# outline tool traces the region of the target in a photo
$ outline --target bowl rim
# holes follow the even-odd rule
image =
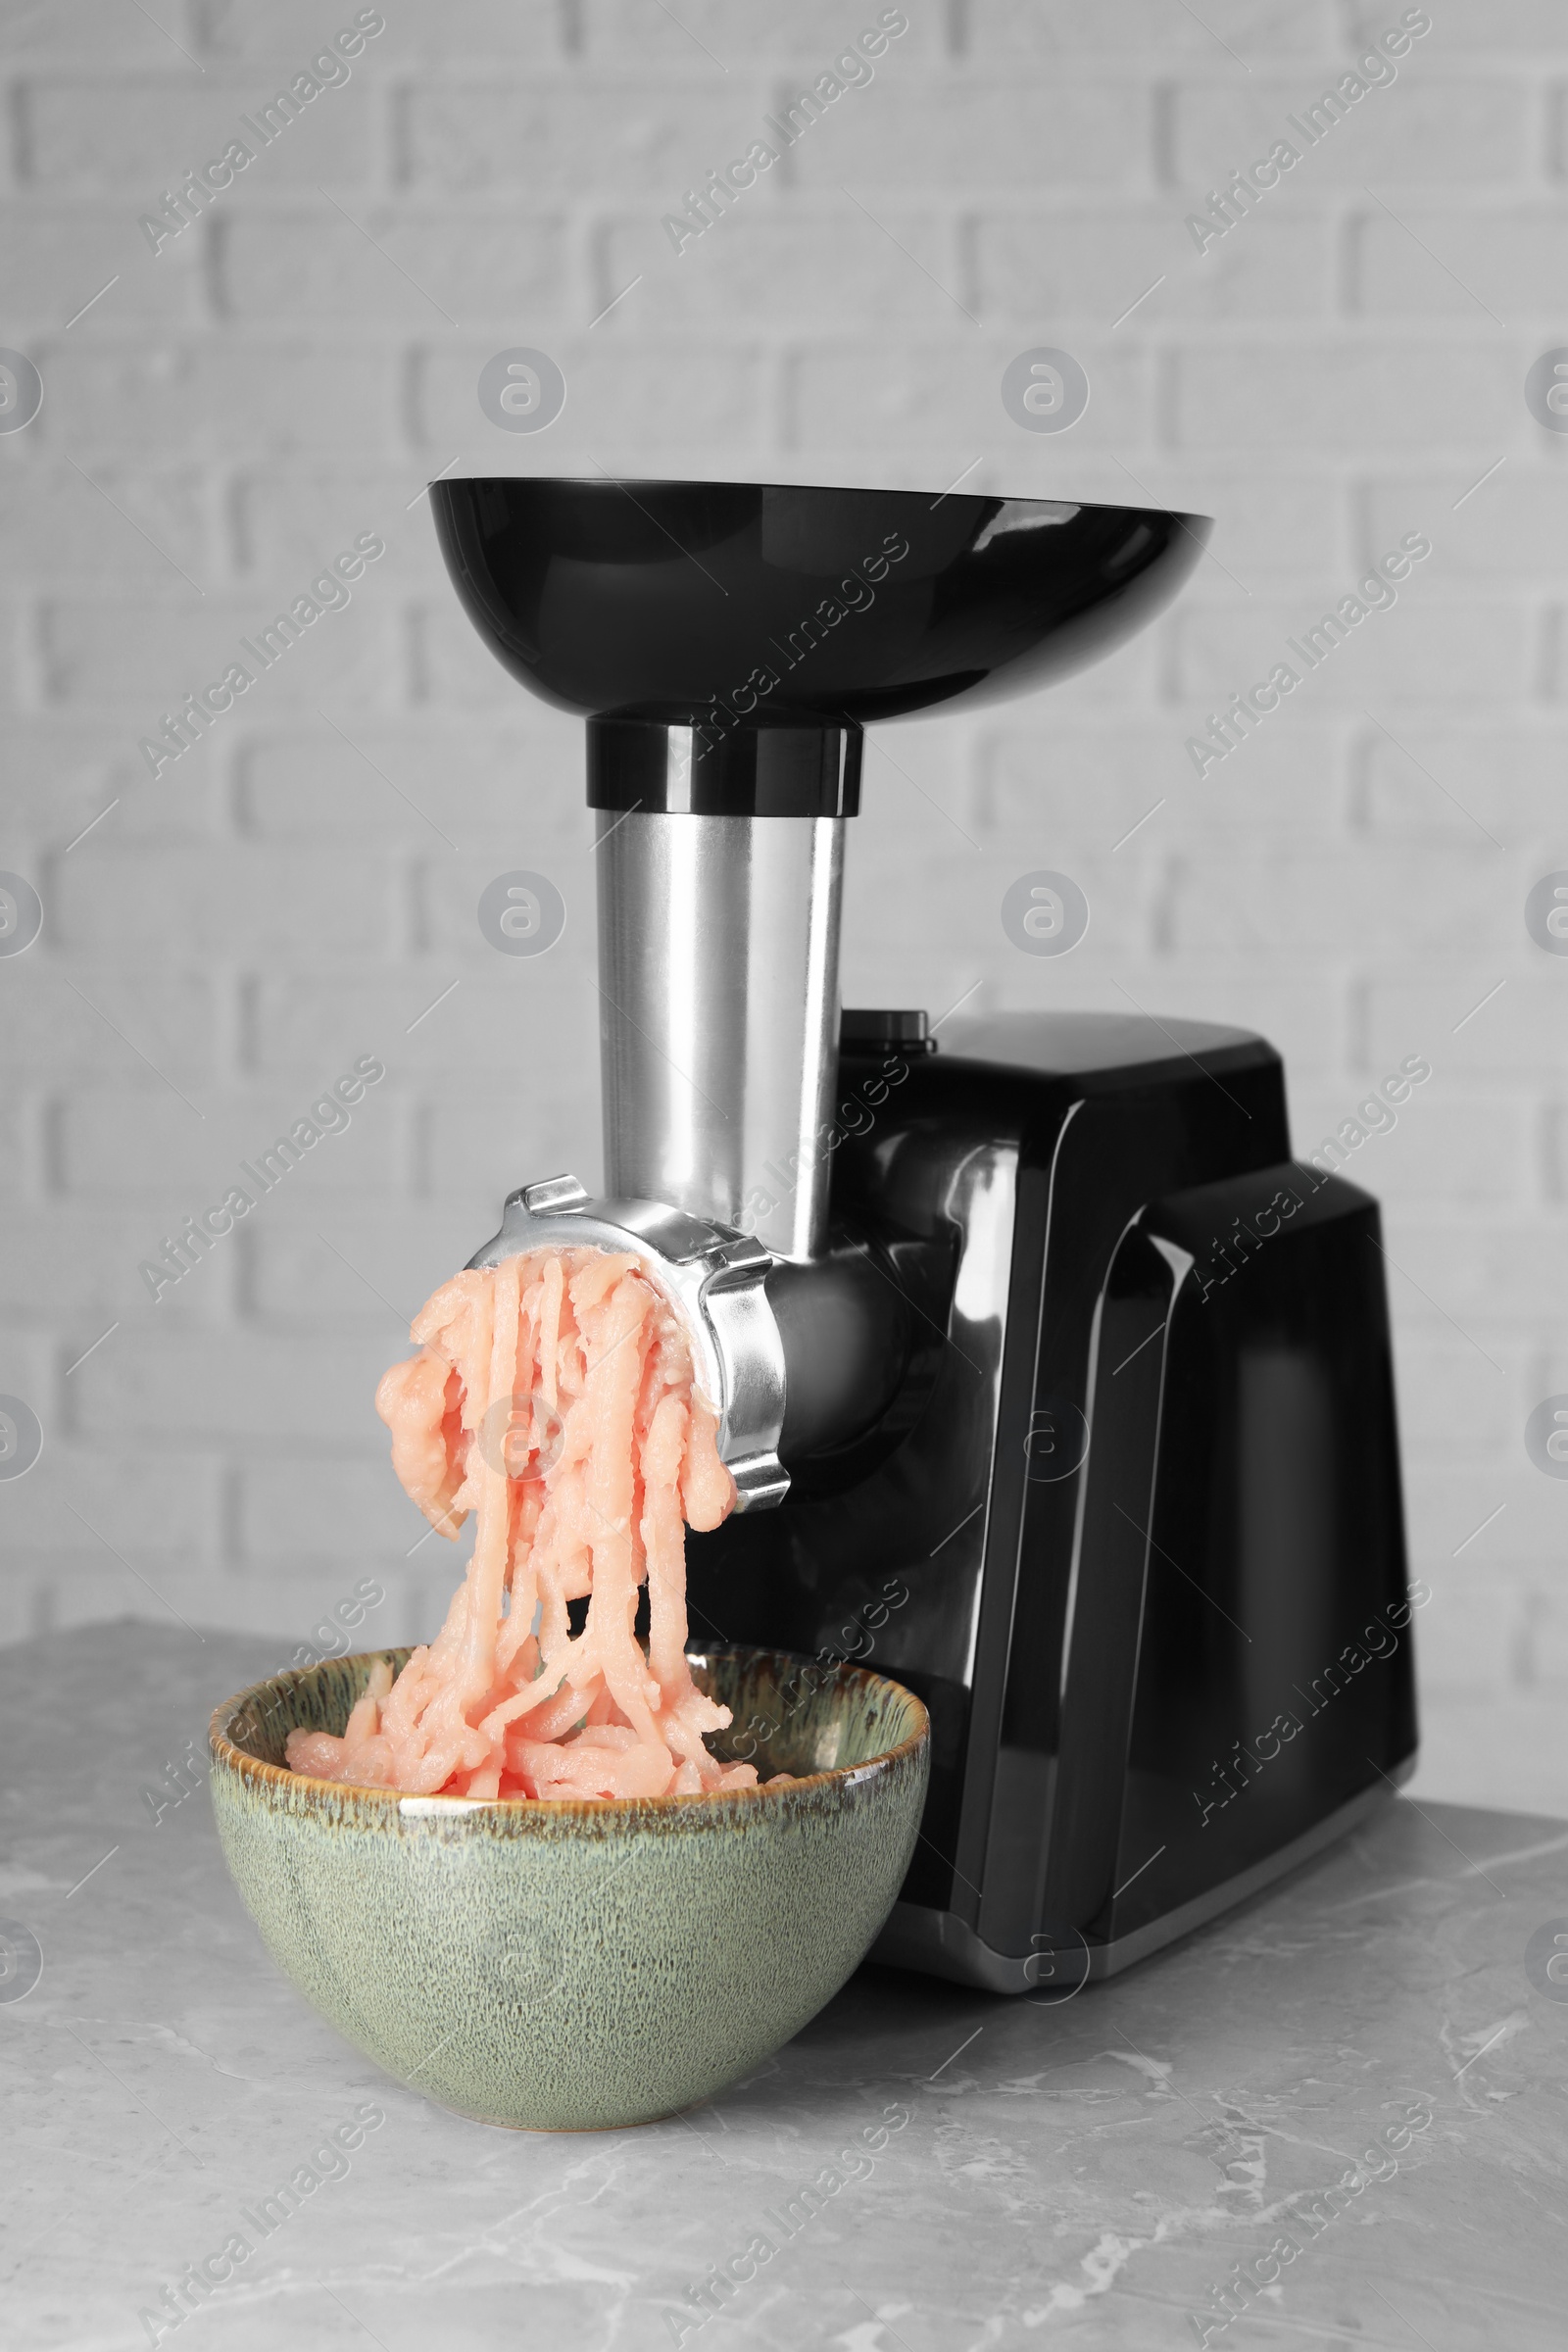
[[[491,1798],[420,1793],[303,1775],[247,1753],[228,1738],[226,1728],[240,1708],[269,1689],[296,1683],[325,1667],[372,1663],[420,1645],[392,1643],[383,1648],[319,1660],[311,1666],[287,1667],[244,1689],[214,1707],[208,1724],[209,1749],[215,1761],[261,1785],[336,1799],[380,1800],[379,1810],[401,1821],[405,1805],[416,1805],[422,1817],[493,1817],[505,1820],[554,1822],[621,1820],[631,1826],[650,1817],[673,1817],[676,1807],[712,1806],[722,1811],[766,1798],[780,1803],[803,1792],[843,1784],[914,1756],[930,1742],[930,1716],[923,1700],[904,1684],[842,1659],[834,1662],[834,1681],[841,1690],[876,1684],[895,1691],[917,1714],[912,1730],[894,1746],[858,1762],[790,1779],[775,1788],[765,1784],[675,1795],[549,1799],[513,1795]],[[740,1643],[726,1643],[685,1653],[694,1665],[721,1657],[827,1671],[821,1662],[798,1653]]]
[[[820,497],[865,496],[906,500],[912,508],[950,501],[954,504],[1069,507],[1083,513],[1168,516],[1184,524],[1213,524],[1214,517],[1197,511],[1124,502],[1063,497],[1033,491],[1025,494],[992,491],[962,493],[937,492],[919,486],[718,479],[703,477],[626,476],[486,472],[469,475],[440,475],[425,485],[431,493],[459,487],[541,487],[601,492],[614,490],[745,492],[750,490],[804,493]]]

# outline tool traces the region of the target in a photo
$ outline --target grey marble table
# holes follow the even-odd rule
[[[516,2135],[455,2119],[381,2075],[309,2010],[268,1960],[223,1870],[198,1762],[211,1703],[279,1663],[269,1643],[124,1624],[1,1651],[0,2046],[7,2105],[0,2334],[6,2352],[179,2342],[181,2352],[499,2347],[837,2346],[848,2352],[940,2352],[1018,2345],[1270,2345],[1558,2348],[1568,2341],[1568,2007],[1544,1975],[1540,1931],[1568,1921],[1568,1824],[1397,1800],[1328,1858],[1174,1951],[1062,2004],[999,1999],[867,1968],[804,2034],[751,2080],[683,2119],[602,2136]],[[175,2327],[161,2296],[204,2261],[232,2274]],[[257,2227],[262,2202],[304,2170],[296,2211]],[[359,2112],[355,2152],[311,2160]]]

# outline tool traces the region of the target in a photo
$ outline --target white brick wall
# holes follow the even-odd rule
[[[37,885],[44,936],[0,970],[0,1388],[30,1399],[47,1433],[36,1469],[0,1487],[0,1637],[127,1610],[266,1628],[295,1641],[368,1567],[389,1586],[378,1633],[427,1630],[452,1565],[393,1488],[369,1396],[413,1304],[488,1231],[509,1185],[565,1164],[598,1174],[592,888],[576,727],[517,693],[475,641],[445,581],[419,488],[435,468],[741,474],[988,489],[1176,503],[1219,515],[1212,555],[1167,621],[1080,681],[1005,712],[887,731],[853,837],[845,982],[850,999],[1011,1006],[1141,1004],[1256,1024],[1288,1053],[1298,1143],[1308,1149],[1403,1054],[1425,1053],[1435,1073],[1353,1169],[1385,1200],[1415,1561],[1437,1595],[1420,1622],[1431,1788],[1568,1807],[1545,1729],[1568,1685],[1567,1491],[1527,1460],[1524,1418],[1568,1379],[1568,970],[1525,935],[1525,892],[1568,855],[1563,579],[1568,450],[1526,413],[1524,370],[1567,330],[1568,15],[1555,0],[1434,0],[1432,32],[1246,220],[1200,257],[1183,218],[1402,13],[1393,0],[1207,0],[1202,20],[1169,0],[907,0],[910,29],[730,217],[677,259],[659,219],[877,12],[825,0],[449,0],[439,9],[387,0],[385,30],[200,220],[153,255],[136,217],[295,75],[354,8],[166,0],[162,29],[118,0],[21,1],[6,13],[0,219],[8,264],[0,338],[42,371],[43,413],[0,443],[0,691],[6,710],[0,862]],[[1184,738],[1407,529],[1430,533],[1432,558],[1236,757],[1198,780]],[[154,1307],[136,1263],[362,1053],[389,1075],[215,1254]],[[363,531],[387,553],[196,748],[151,782],[136,740]],[[492,956],[472,918],[483,882],[519,863],[550,871],[569,908],[562,944],[537,964]],[[1073,872],[1095,909],[1088,940],[1060,964],[1018,956],[997,919],[1010,878],[1043,862]],[[483,360],[518,340],[551,350],[569,381],[566,412],[537,443],[497,433],[473,397]],[[1087,416],[1057,440],[1016,430],[998,399],[1005,362],[1040,341],[1073,349],[1095,387]]]

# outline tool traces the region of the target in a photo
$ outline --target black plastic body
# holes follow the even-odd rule
[[[1210,529],[1208,518],[1152,510],[970,495],[785,485],[483,477],[433,482],[429,493],[443,555],[466,612],[499,660],[531,691],[589,719],[589,801],[595,808],[746,814],[852,814],[858,807],[862,726],[957,701],[994,701],[1035,689],[1108,652],[1170,601],[1195,564]]]
[[[1417,1739],[1392,1364],[1376,1204],[1351,1186],[1291,1162],[1282,1064],[1261,1039],[1194,1023],[1066,1014],[1002,1017],[936,1054],[848,1054],[843,1075],[873,1115],[836,1153],[831,1203],[842,1240],[869,1244],[906,1298],[907,1365],[892,1406],[853,1445],[803,1463],[780,1510],[738,1518],[689,1544],[692,1634],[870,1661],[919,1691],[933,1714],[933,1783],[887,1956],[1014,1989],[1063,1975],[1065,1953],[1096,1975],[1152,1948],[1299,1852],[1407,1769]]]

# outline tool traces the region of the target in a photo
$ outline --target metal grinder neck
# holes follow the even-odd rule
[[[829,1158],[825,1146],[837,1074],[839,939],[845,817],[837,815],[711,814],[642,808],[606,820],[597,858],[605,1191],[610,1198],[659,1200],[755,1238],[781,1259],[815,1259],[826,1248]]]

